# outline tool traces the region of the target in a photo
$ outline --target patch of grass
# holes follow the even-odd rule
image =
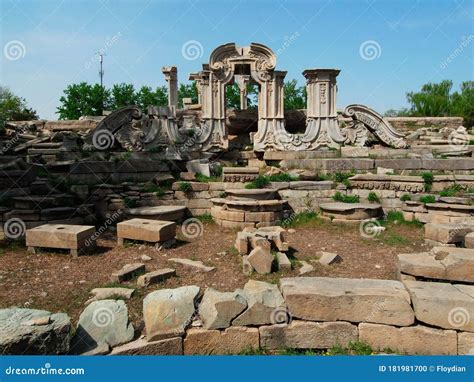
[[[370,192],[368,195],[368,201],[372,203],[380,203],[380,199],[376,193],[374,192]]]
[[[209,177],[199,173],[196,173],[195,175],[196,181],[203,183],[216,182],[222,181],[221,180],[219,176],[213,176]]]
[[[156,196],[160,197],[164,195],[165,194],[165,190],[161,187],[153,183],[147,182],[149,183],[145,183],[142,189],[143,193],[144,192],[154,193]]]
[[[179,185],[179,191],[181,191],[185,193],[185,194],[189,194],[192,190],[192,185],[188,182],[180,182]]]
[[[357,173],[354,171],[350,171],[352,172],[337,172],[333,174],[333,179],[336,183],[340,183],[345,185],[346,187],[350,188],[350,183],[349,178],[355,175]]]
[[[212,215],[207,213],[208,214],[199,215],[194,217],[196,218],[200,221],[204,223],[208,223],[209,224],[214,223],[214,221]]]
[[[227,192],[223,191],[221,191],[221,193],[220,191],[218,195],[219,197],[220,198],[226,198],[227,196]]]
[[[247,347],[239,353],[237,354],[240,355],[246,356],[263,355],[269,355],[272,353],[269,353],[267,349],[263,348],[259,348]]]
[[[425,191],[429,192],[432,188],[432,185],[434,180],[434,176],[432,172],[424,172],[420,174],[423,179],[424,183]]]
[[[381,239],[386,245],[393,246],[405,246],[410,244],[410,240],[405,237],[398,234],[392,231],[387,231],[389,232],[385,232],[381,235]]]
[[[433,195],[423,195],[425,196],[421,196],[419,200],[423,203],[426,204],[431,203],[435,203],[436,201],[436,197]]]
[[[393,224],[401,224],[410,226],[414,226],[418,228],[420,228],[424,226],[420,221],[415,219],[416,220],[409,221],[405,220],[403,213],[400,211],[389,211],[385,217],[385,219],[380,223],[385,226]]]
[[[463,190],[462,186],[458,184],[455,184],[451,186],[446,188],[439,192],[439,195],[443,197],[451,197],[456,196],[462,193],[464,191]]]
[[[269,178],[267,176],[263,175],[259,175],[257,178],[247,184],[246,184],[245,188],[248,189],[258,189],[265,188],[270,182]]]
[[[343,347],[339,345],[333,346],[332,348],[328,349],[325,355],[370,355],[374,354],[374,352],[370,345],[360,341],[349,342],[348,347]]]
[[[401,196],[400,199],[402,201],[409,201],[411,200],[411,196],[409,194],[405,194]]]
[[[305,211],[300,213],[292,215],[286,219],[282,220],[281,223],[282,227],[288,228],[292,228],[310,225],[321,224],[322,221],[319,216],[317,212],[313,211]]]
[[[276,174],[268,176],[269,181],[272,182],[287,182],[294,181],[298,180],[298,177],[287,173],[278,173],[280,174]]]
[[[334,201],[346,203],[357,203],[360,201],[360,197],[357,195],[347,195],[343,194],[339,191],[338,190],[332,198]]]

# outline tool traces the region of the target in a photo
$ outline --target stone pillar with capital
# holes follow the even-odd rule
[[[168,106],[173,107],[176,109],[178,105],[178,86],[177,67],[173,66],[168,67],[163,67],[162,72],[165,76],[165,80],[167,81],[168,89]]]

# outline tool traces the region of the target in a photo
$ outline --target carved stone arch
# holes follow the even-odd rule
[[[382,116],[372,109],[364,105],[357,104],[353,104],[346,107],[343,114],[346,117],[351,117],[354,121],[364,125],[367,130],[369,131],[378,139],[383,143],[394,148],[405,148],[409,146],[404,138],[405,136],[392,127],[389,122],[382,117]]]

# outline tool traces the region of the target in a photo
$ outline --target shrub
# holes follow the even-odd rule
[[[268,176],[269,181],[274,182],[288,182],[297,180],[299,178],[296,176],[294,176],[287,173],[278,173],[280,174],[276,174]]]
[[[430,172],[423,172],[421,175],[423,179],[425,186],[425,191],[429,192],[431,190],[434,179],[434,175]]]
[[[433,195],[425,195],[421,197],[420,198],[420,202],[425,203],[423,204],[431,203],[435,203],[436,201],[436,197]]]
[[[378,196],[375,192],[370,192],[368,195],[368,201],[372,203],[378,203],[380,202],[380,198]]]
[[[265,188],[270,182],[269,178],[267,176],[263,175],[259,175],[258,177],[251,182],[250,182],[244,187],[247,189],[258,189]]]
[[[179,190],[187,194],[188,192],[189,194],[192,190],[192,185],[188,182],[180,182],[179,186]]]
[[[357,203],[361,200],[360,199],[358,195],[348,195],[342,194],[339,190],[338,193],[337,191],[333,197],[332,197],[334,201],[346,203]]]
[[[445,197],[449,197],[457,195],[462,192],[463,189],[462,189],[461,185],[457,184],[455,184],[451,186],[446,188],[439,192],[439,195]]]
[[[405,194],[401,196],[400,199],[402,201],[409,201],[411,200],[411,196],[409,194]]]

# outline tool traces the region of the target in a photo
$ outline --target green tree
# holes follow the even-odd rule
[[[438,84],[434,83],[430,83],[423,85],[420,92],[407,92],[407,99],[411,106],[410,109],[410,114],[414,116],[446,116],[450,115],[450,93],[452,86],[452,81],[445,80]]]
[[[183,98],[191,98],[193,104],[197,104],[198,102],[198,93],[197,86],[195,81],[194,81],[190,84],[180,84],[179,88],[178,89],[178,107],[181,108],[183,107]]]
[[[158,86],[154,92],[151,87],[144,86],[136,93],[136,103],[144,112],[150,106],[164,106],[168,104],[168,99],[167,90],[166,86],[159,87]]]
[[[0,86],[0,131],[3,130],[7,121],[35,120],[37,120],[38,116],[34,110],[28,107],[25,99],[18,96],[14,94],[8,87]]]
[[[297,84],[297,80],[293,79],[284,83],[284,106],[285,110],[306,109],[306,101],[307,97],[306,93],[306,89],[304,86],[298,87]]]
[[[59,119],[70,119],[68,120],[78,119],[82,116],[86,115],[97,116],[101,116],[104,109],[108,109],[110,104],[110,92],[102,87],[98,84],[91,85],[84,82],[80,82],[82,83],[69,85],[64,91],[64,95],[60,96],[60,105],[57,109],[57,114],[59,115]]]
[[[115,110],[126,106],[137,105],[137,94],[133,85],[134,84],[130,84],[120,83],[121,84],[116,84],[112,86],[111,93],[111,102],[110,106],[111,110]]]
[[[469,127],[474,126],[474,81],[466,81],[461,84],[460,88],[461,92],[454,92],[451,98],[451,116],[463,116],[465,125]]]

